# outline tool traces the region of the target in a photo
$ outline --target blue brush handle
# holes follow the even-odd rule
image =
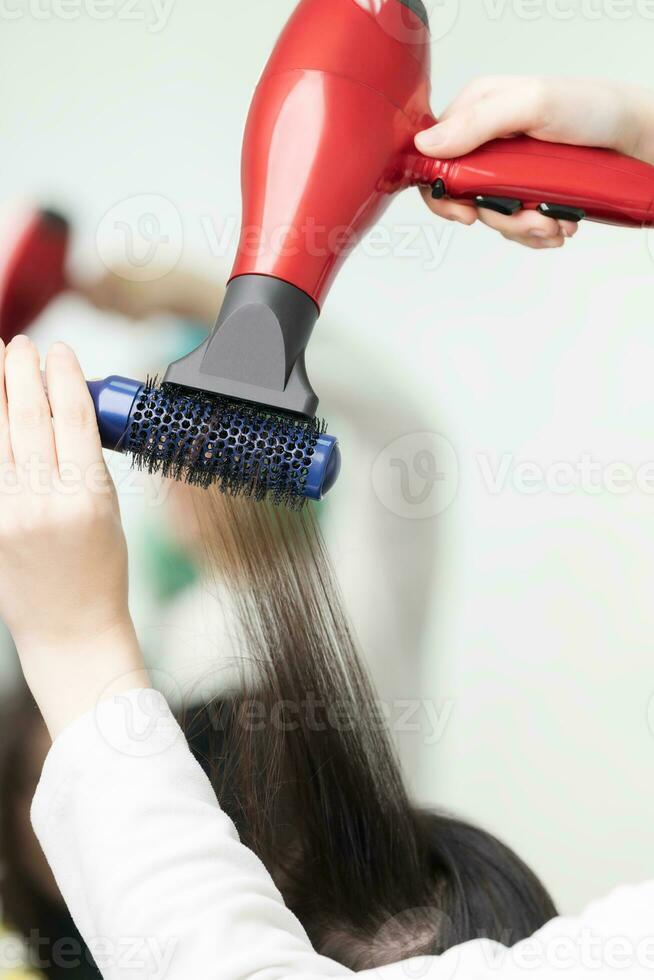
[[[136,401],[144,388],[144,383],[119,376],[111,376],[105,379],[87,382],[95,407],[102,444],[105,449],[117,451],[127,448],[124,443],[124,439]]]
[[[144,423],[132,419],[145,386],[142,382],[119,376],[111,376],[103,380],[87,382],[94,403],[102,444],[105,449],[122,452],[137,451],[144,437]],[[341,459],[337,441],[332,435],[324,434],[318,437],[304,487],[304,496],[314,500],[320,500],[333,487],[340,473]]]
[[[341,455],[337,439],[331,435],[323,434],[318,438],[307,476],[304,492],[304,496],[312,500],[319,501],[330,491],[338,479],[341,469]]]

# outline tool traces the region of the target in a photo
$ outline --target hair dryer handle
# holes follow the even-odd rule
[[[584,218],[605,223],[641,227],[654,225],[654,167],[611,150],[550,143],[522,136],[492,141],[463,157],[451,160],[431,160],[427,169],[424,160],[417,166],[429,170],[427,182],[433,184],[434,196],[469,201],[504,214],[512,214],[522,209],[537,210],[554,218],[578,221]]]

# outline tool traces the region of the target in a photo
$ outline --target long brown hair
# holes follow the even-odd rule
[[[299,513],[202,492],[196,506],[209,562],[230,585],[245,668],[239,690],[220,702],[201,700],[188,715],[186,726],[192,746],[210,772],[219,800],[234,819],[245,842],[261,857],[317,949],[353,969],[368,969],[415,955],[437,954],[452,946],[483,935],[510,945],[530,935],[557,913],[541,883],[509,849],[487,834],[447,816],[420,811],[410,801],[387,729],[378,713],[374,689],[361,662],[327,552],[312,510]]]

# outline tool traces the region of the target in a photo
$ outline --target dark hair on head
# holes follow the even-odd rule
[[[30,693],[25,689],[3,705],[0,714],[0,895],[3,923],[15,930],[25,941],[28,957],[33,959],[41,974],[51,980],[99,980],[100,975],[63,901],[57,903],[41,886],[30,863],[38,851],[27,813],[40,775],[40,759],[34,757],[35,741],[44,728],[40,713]],[[68,950],[79,951],[79,956],[65,959],[56,952],[63,942]],[[30,837],[33,841],[34,853],[30,846]]]
[[[33,736],[42,722],[33,698],[27,691],[23,692],[2,707],[2,730],[0,758],[0,864],[2,868],[0,887],[3,915],[13,926],[22,930],[23,925],[27,926],[27,935],[41,897],[35,894],[35,887],[24,865],[25,856],[19,842],[25,831],[19,824],[19,805],[35,787],[28,763],[29,746]]]
[[[236,824],[244,842],[258,854],[275,879],[287,904],[301,921],[315,948],[352,969],[364,970],[418,955],[435,954],[474,938],[485,937],[510,945],[532,934],[557,914],[553,903],[536,877],[511,851],[492,836],[449,817],[416,809],[409,799],[390,737],[378,713],[374,691],[360,660],[323,540],[311,510],[296,513],[203,492],[197,501],[198,516],[213,568],[222,569],[235,609],[244,664],[242,687],[225,701],[202,704],[188,716],[186,727],[192,746],[211,775],[219,799]]]

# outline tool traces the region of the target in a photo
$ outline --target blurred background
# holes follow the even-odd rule
[[[416,191],[396,198],[375,235],[358,247],[336,282],[309,350],[309,371],[326,416],[343,443],[345,473],[320,515],[352,617],[395,733],[411,787],[420,800],[461,814],[504,838],[537,870],[567,913],[621,883],[651,877],[654,728],[654,392],[654,233],[586,226],[561,252],[531,254],[481,228],[453,227],[430,216]],[[257,77],[294,2],[261,0],[6,0],[0,7],[0,135],[2,227],[8,229],[35,204],[56,207],[72,221],[71,274],[90,285],[127,260],[137,271],[100,305],[125,305],[134,316],[99,310],[85,296],[66,294],[47,308],[32,330],[43,351],[56,338],[75,346],[88,376],[153,374],[200,339],[218,305],[236,245],[240,214],[239,161],[243,126]],[[460,0],[432,0],[434,110],[437,114],[472,76],[489,73],[585,73],[652,85],[653,6],[642,0]],[[149,660],[167,676],[182,668],[192,651],[220,645],[206,623],[192,556],[183,554],[182,520],[157,487],[114,460],[131,549],[133,611]],[[9,694],[18,680],[12,647],[5,639],[0,656],[2,689]]]

